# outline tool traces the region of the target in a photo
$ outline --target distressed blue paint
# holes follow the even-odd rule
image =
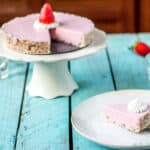
[[[52,100],[46,100],[42,98],[33,98],[26,94],[25,96],[23,109],[22,114],[21,125],[19,131],[17,145],[17,150],[51,150],[49,149],[56,150],[68,150],[69,148],[69,120],[68,97],[63,97]],[[30,74],[28,79],[28,81],[31,76],[31,71],[30,69]]]
[[[117,89],[146,89],[150,88],[150,83],[148,80],[146,66],[146,62],[144,58],[145,57],[142,57],[129,50],[128,47],[135,43],[136,39],[137,41],[137,36],[134,34],[119,34],[115,35],[112,35],[108,36],[108,41],[109,41],[108,45],[108,49],[111,60],[111,62],[115,79],[116,83]]]
[[[68,97],[64,97],[58,98],[54,100],[45,100],[41,98],[31,98],[26,92],[25,94],[24,103],[22,112],[21,121],[21,125],[20,125],[16,149],[21,150],[28,150],[32,149],[41,150],[45,149],[60,150],[69,150],[69,120]],[[108,50],[113,73],[117,89],[128,89],[135,88],[150,89],[150,81],[148,81],[146,67],[146,63],[144,58],[139,56],[128,50],[128,47],[136,41],[137,37],[135,34],[112,34],[108,36]],[[4,149],[9,150],[13,149],[16,138],[16,133],[19,115],[22,94],[25,75],[26,65],[20,64],[12,63],[11,68],[15,68],[17,70],[12,70],[11,75],[8,79],[0,80],[0,103],[1,101],[0,110],[0,149]],[[71,98],[72,104],[72,112],[75,107],[83,101],[90,97],[103,92],[114,90],[114,88],[106,54],[104,50],[103,50],[97,54],[77,60],[71,62],[71,71],[75,79],[79,83],[80,89],[74,93]],[[100,145],[94,143],[80,136],[77,132],[73,130],[73,146],[74,150],[109,150],[109,148],[104,147]],[[150,44],[150,34],[140,34],[139,36],[141,40]],[[31,69],[28,79],[29,80],[31,76]]]
[[[16,134],[18,123],[19,114],[20,110],[21,101],[23,92],[24,80],[25,78],[26,64],[20,63],[16,63],[13,62],[9,63],[9,77],[3,80],[0,80],[0,149],[3,150],[13,150],[16,139]]]
[[[78,83],[80,88],[77,92],[72,95],[72,110],[79,104],[88,98],[97,94],[103,93],[104,92],[114,90],[112,80],[108,63],[105,51],[103,50],[97,54],[93,56],[86,57],[86,58],[74,61],[71,62],[71,71],[74,77]],[[94,143],[84,138],[77,133],[75,132],[77,131],[73,130],[73,149],[76,150],[107,150],[107,148]]]
[[[150,44],[150,33],[140,33],[139,35],[138,33],[139,40],[148,44],[149,46]]]

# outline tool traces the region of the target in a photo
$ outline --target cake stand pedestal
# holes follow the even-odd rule
[[[19,61],[29,62],[34,64],[33,67],[33,71],[31,79],[27,87],[27,90],[30,96],[38,96],[42,97],[46,99],[51,99],[60,96],[70,96],[73,92],[74,90],[78,89],[78,86],[72,77],[68,69],[68,61],[74,59],[93,54],[106,47],[106,36],[104,32],[97,29],[95,29],[93,42],[88,46],[84,48],[71,52],[64,53],[60,54],[40,55],[29,55],[15,52],[14,50],[8,49],[4,41],[4,34],[1,30],[0,33],[0,56],[2,56],[12,60]],[[81,67],[83,66],[78,66]]]
[[[27,89],[30,95],[33,96],[39,96],[49,99],[59,96],[67,96],[71,95],[74,90],[78,88],[78,86],[74,80],[69,72],[68,67],[68,62],[66,61],[61,61],[59,62],[50,63],[40,62],[34,63],[34,66],[31,80],[27,87]]]

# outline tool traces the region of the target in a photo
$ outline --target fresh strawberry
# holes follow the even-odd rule
[[[48,24],[56,22],[55,21],[55,19],[51,5],[49,3],[45,3],[41,9],[39,17],[39,22],[41,23]]]
[[[146,43],[142,42],[136,42],[138,43],[134,43],[136,44],[130,48],[136,52],[136,53],[142,56],[144,56],[148,54],[149,52],[150,54],[150,48]]]

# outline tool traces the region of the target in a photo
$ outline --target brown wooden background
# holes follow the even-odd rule
[[[74,13],[91,18],[95,23],[97,27],[106,31],[107,32],[149,32],[150,30],[149,23],[150,25],[150,0],[47,0],[47,2],[50,2],[55,10],[59,11],[63,11],[67,12]],[[22,16],[26,14],[35,12],[39,12],[40,8],[42,5],[46,0],[0,0],[0,24],[1,24],[10,19],[17,16]]]

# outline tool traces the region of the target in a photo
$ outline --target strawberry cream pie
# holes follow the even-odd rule
[[[145,129],[149,128],[150,124],[150,104],[147,103],[137,99],[133,100],[127,104],[107,104],[103,106],[102,110],[104,114],[109,121],[127,129],[133,132],[138,133],[144,130]]]
[[[32,14],[22,17],[18,17],[6,23],[2,26],[2,30],[4,31],[6,39],[6,43],[8,47],[14,50],[22,53],[33,54],[47,54],[51,53],[51,41],[54,40],[66,43],[66,44],[70,44],[79,48],[84,47],[89,44],[92,40],[94,28],[94,25],[92,21],[84,17],[79,16],[71,14],[59,12],[53,12],[50,4],[46,3],[42,8],[40,14]]]

